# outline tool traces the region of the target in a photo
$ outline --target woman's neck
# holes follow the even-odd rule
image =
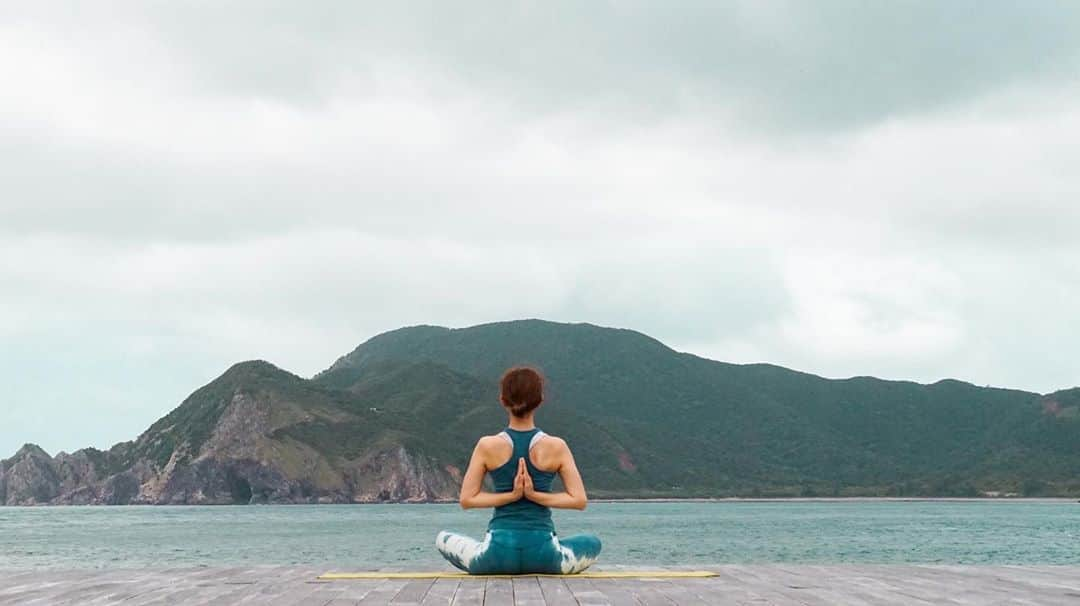
[[[531,414],[526,417],[516,417],[513,415],[509,415],[509,428],[520,431],[527,431],[535,428],[534,415]]]

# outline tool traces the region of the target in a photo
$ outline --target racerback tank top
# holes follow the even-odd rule
[[[525,431],[519,431],[508,428],[499,434],[509,440],[512,446],[512,455],[506,463],[489,472],[493,480],[495,492],[511,492],[518,467],[518,459],[525,458],[526,467],[532,479],[535,490],[542,492],[550,492],[555,473],[541,470],[532,465],[529,455],[531,448],[544,434],[537,428]],[[554,532],[550,509],[524,498],[496,508],[488,526],[489,529],[544,530]]]

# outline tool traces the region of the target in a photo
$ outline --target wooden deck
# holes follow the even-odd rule
[[[317,581],[315,577],[325,569],[291,567],[219,568],[85,571],[0,571],[0,605],[102,604],[148,605],[155,604],[228,605],[232,604],[337,606],[379,604],[503,606],[636,605],[861,605],[866,604],[1045,605],[1080,605],[1080,567],[1014,566],[725,565],[708,568],[719,573],[718,577],[689,579],[600,579],[550,578],[478,579]]]

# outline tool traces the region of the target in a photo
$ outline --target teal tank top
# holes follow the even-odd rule
[[[495,492],[512,492],[519,459],[524,458],[526,462],[526,467],[532,479],[535,490],[542,492],[550,492],[555,472],[542,471],[533,466],[529,457],[530,447],[544,434],[537,428],[526,431],[519,431],[508,428],[499,434],[510,441],[512,448],[512,455],[505,464],[489,472],[492,477]],[[549,508],[533,502],[524,497],[517,501],[497,507],[488,526],[489,530],[503,529],[520,530],[543,530],[555,532]]]

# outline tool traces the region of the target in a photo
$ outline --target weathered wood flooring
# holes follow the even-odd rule
[[[368,580],[318,581],[315,577],[326,570],[300,567],[279,567],[80,571],[0,571],[0,605],[101,604],[152,605],[177,604],[220,605],[243,604],[340,606],[378,604],[503,606],[626,605],[816,605],[913,604],[990,605],[1000,604],[1080,606],[1080,567],[1025,566],[801,565],[727,565],[710,567],[720,575],[712,578],[646,579],[519,578],[509,579]]]

